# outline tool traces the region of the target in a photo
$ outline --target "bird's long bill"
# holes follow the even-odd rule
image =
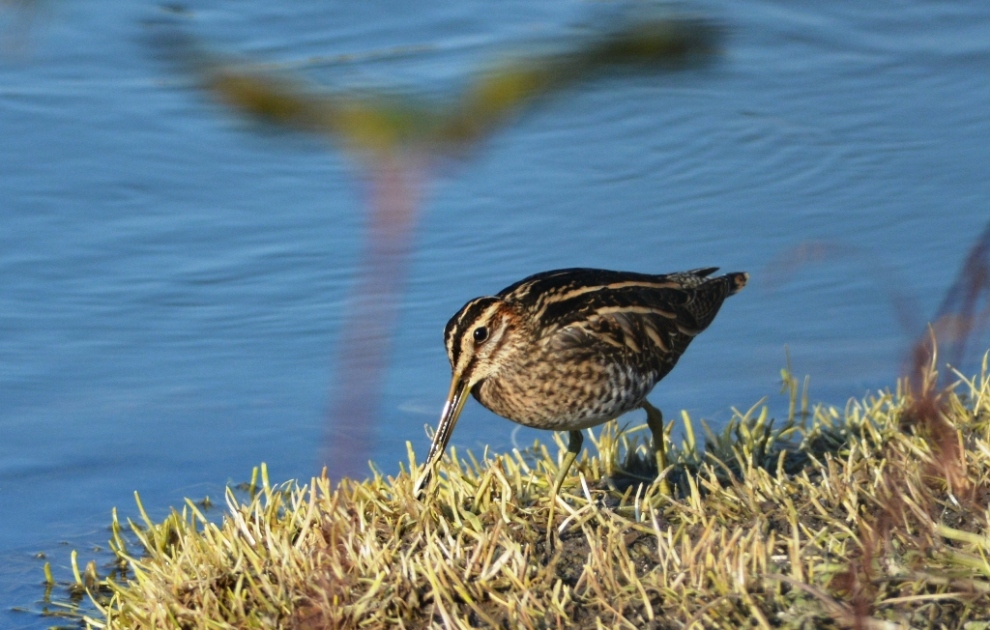
[[[442,456],[464,405],[468,397],[469,389],[466,381],[459,379],[455,376],[452,380],[451,386],[441,416],[440,421],[433,439],[426,463],[428,467]]]

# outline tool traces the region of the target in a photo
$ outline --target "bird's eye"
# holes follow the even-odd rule
[[[482,326],[477,328],[473,331],[473,335],[475,343],[481,343],[485,342],[488,338],[489,333],[487,327]]]

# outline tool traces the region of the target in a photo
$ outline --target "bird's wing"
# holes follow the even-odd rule
[[[631,362],[655,364],[659,368],[672,365],[693,339],[711,323],[725,298],[731,293],[731,283],[724,278],[706,279],[696,271],[666,276],[651,276],[647,282],[637,278],[620,279],[597,288],[589,286],[560,294],[560,298],[543,305],[539,320],[545,341],[555,350],[572,351],[607,352],[617,358],[621,355]]]

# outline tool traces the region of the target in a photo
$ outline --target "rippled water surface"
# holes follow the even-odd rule
[[[441,335],[446,320],[466,301],[540,270],[578,265],[660,272],[710,265],[753,273],[752,286],[731,301],[650,398],[674,417],[680,408],[717,425],[766,395],[779,407],[778,380],[788,352],[795,373],[812,375],[812,399],[836,404],[892,384],[915,333],[901,328],[885,291],[892,289],[916,300],[909,315],[921,323],[934,312],[972,242],[990,217],[990,80],[990,5],[984,2],[807,2],[751,0],[697,8],[727,25],[725,56],[712,66],[675,75],[610,78],[569,91],[526,116],[429,181],[403,295],[370,459],[385,473],[396,473],[409,439],[422,459],[429,444],[423,426],[436,421],[450,378]],[[23,12],[0,5],[0,549],[0,627],[46,627],[49,622],[12,607],[39,608],[42,552],[64,578],[70,549],[105,545],[111,507],[132,515],[135,489],[155,516],[188,497],[221,496],[224,484],[248,479],[252,466],[267,461],[274,481],[318,473],[333,385],[341,321],[361,249],[367,197],[360,166],[322,140],[257,128],[212,103],[149,51],[147,25],[166,13],[154,4],[106,0],[83,3],[49,2]],[[336,3],[196,2],[175,17],[219,50],[280,65],[326,84],[366,88],[390,86],[420,94],[451,92],[484,61],[607,19],[615,5],[578,2],[458,2],[441,3]],[[503,450],[550,434],[521,430],[470,402],[452,441],[462,448]],[[843,254],[770,284],[773,263],[793,247],[812,241],[831,241]]]

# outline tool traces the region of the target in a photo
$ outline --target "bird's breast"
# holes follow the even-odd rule
[[[512,372],[502,372],[479,383],[473,390],[474,397],[488,409],[505,418],[529,427],[551,430],[579,430],[603,423],[639,406],[659,379],[659,374],[652,370],[640,370],[601,358],[587,357],[581,361],[564,361],[544,360],[530,363]]]

